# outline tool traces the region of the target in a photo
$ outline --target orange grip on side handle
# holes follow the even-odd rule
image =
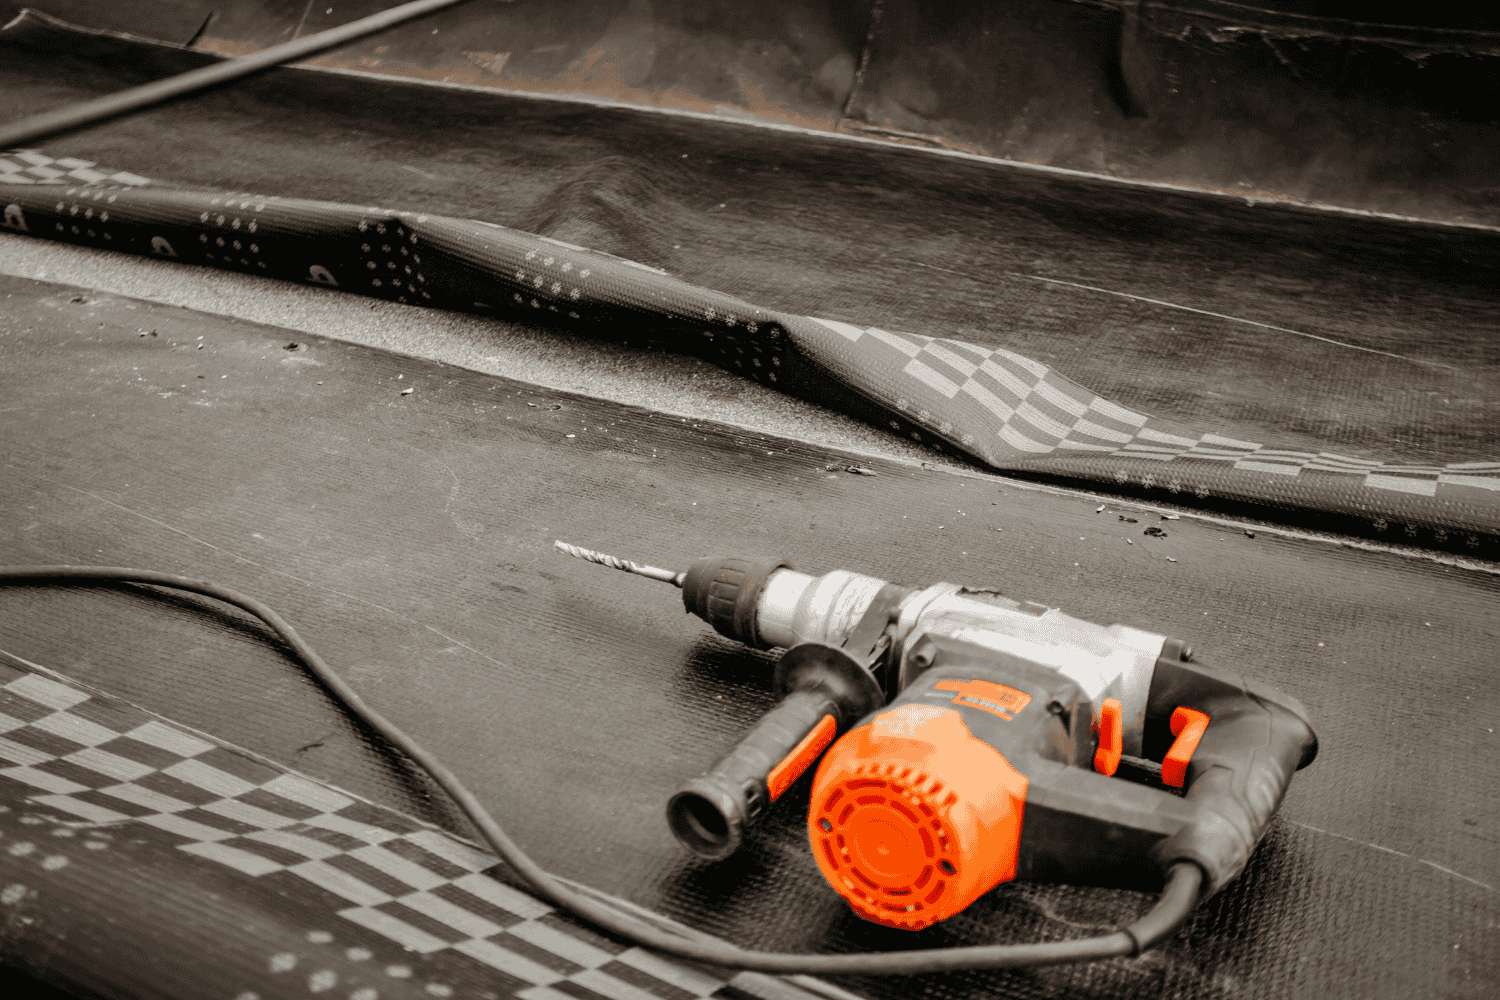
[[[1192,861],[1205,871],[1202,895],[1206,899],[1241,872],[1265,832],[1296,770],[1313,760],[1318,744],[1306,712],[1297,700],[1277,690],[1198,662],[1174,664],[1159,659],[1150,697],[1164,714],[1166,705],[1177,705],[1171,728],[1184,746],[1185,800],[1193,806],[1196,818],[1152,849],[1153,859],[1164,872],[1176,861]],[[1185,746],[1196,717],[1210,720],[1199,734],[1195,749]]]
[[[1188,766],[1201,739],[1210,724],[1210,717],[1202,712],[1180,706],[1173,711],[1169,725],[1175,740],[1163,761],[1161,779],[1164,784],[1181,789],[1185,781]]]
[[[837,719],[831,714],[825,714],[817,724],[790,753],[769,772],[766,783],[770,801],[774,803],[821,755],[837,734]]]

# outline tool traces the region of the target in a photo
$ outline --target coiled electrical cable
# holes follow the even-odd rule
[[[722,967],[776,974],[873,974],[896,975],[1037,966],[1135,955],[1169,935],[1196,906],[1204,873],[1191,862],[1172,865],[1157,903],[1143,918],[1121,931],[1089,939],[1056,942],[832,955],[756,952],[717,942],[690,940],[630,916],[561,883],[544,870],[515,844],[471,791],[444,764],[370,706],[336,674],[285,620],[262,602],[222,586],[177,575],[119,567],[23,566],[0,568],[0,585],[97,585],[142,584],[192,592],[230,604],[256,617],[282,639],[337,701],[428,773],[446,791],[488,844],[537,894],[561,909],[640,946],[677,957]]]

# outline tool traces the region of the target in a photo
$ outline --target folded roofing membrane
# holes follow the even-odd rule
[[[705,201],[702,183],[653,161],[648,136],[612,159],[583,139],[576,154],[589,168],[532,202],[537,233],[437,212],[294,197],[274,190],[226,191],[191,186],[37,148],[0,154],[6,231],[331,287],[398,302],[571,327],[602,337],[647,337],[767,385],[849,412],[899,436],[1006,471],[1378,536],[1391,532],[1432,547],[1487,552],[1500,530],[1500,475],[1482,294],[1472,288],[1493,253],[1489,232],[1345,215],[1286,215],[1248,224],[1229,218],[1221,196],[1205,210],[1187,194],[1074,175],[1052,180],[1013,178],[1020,212],[1087,215],[1112,183],[1127,206],[1103,230],[1195,229],[1231,257],[1247,244],[1284,242],[1294,255],[1360,253],[1346,270],[1402,270],[1408,288],[1426,277],[1408,261],[1428,253],[1469,297],[1428,331],[1414,307],[1381,317],[1384,330],[1303,328],[1233,312],[1209,296],[1195,305],[1161,300],[1125,282],[1026,264],[1019,248],[986,247],[986,228],[953,217],[907,218],[889,195],[860,193],[846,162],[823,191],[802,188],[797,198],[826,197],[847,212],[844,258],[811,279],[813,294],[788,294],[787,272],[708,287],[743,263],[746,241],[773,257],[806,237],[775,217],[735,224]],[[1,35],[33,49],[153,65],[200,64],[222,57],[24,12]],[[414,139],[472,147],[485,133],[454,134],[467,109],[477,127],[506,130],[504,99],[409,86],[399,94],[398,124],[426,101],[449,130]],[[649,257],[670,238],[684,202],[692,202],[694,257],[721,259],[682,276],[602,250]],[[964,177],[924,202],[942,212],[982,214],[993,199]],[[827,140],[776,139],[781,160],[810,159],[805,174],[828,169]],[[560,169],[569,139],[537,145],[534,178]],[[873,163],[864,185],[877,192],[921,174],[921,165],[883,175]],[[732,231],[716,250],[704,233],[738,224],[752,233],[736,245]],[[1174,379],[1197,407],[1162,398]],[[253,92],[287,91],[293,69]],[[788,214],[768,181],[764,207]],[[891,234],[939,246],[942,252],[892,241]],[[753,180],[735,194],[758,194]]]

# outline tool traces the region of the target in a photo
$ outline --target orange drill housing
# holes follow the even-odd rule
[[[957,641],[927,637],[922,645],[933,667],[913,681],[888,707],[868,716],[829,748],[814,777],[807,831],[822,874],[861,917],[890,927],[918,930],[956,914],[1000,883],[1015,878],[1022,869],[1032,772],[1051,767],[1093,765],[1092,707],[1076,683],[1043,667]]]
[[[867,920],[903,929],[920,929],[958,913],[995,885],[1014,878],[1028,781],[993,747],[972,735],[958,711],[926,704],[906,704],[881,713],[849,733],[824,759],[815,779],[808,826],[817,863],[830,884]]]

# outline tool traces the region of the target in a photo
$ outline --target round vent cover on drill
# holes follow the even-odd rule
[[[907,705],[882,713],[852,730],[830,748],[816,772],[809,815],[809,835],[817,862],[825,877],[862,918],[891,927],[917,931],[956,914],[994,886],[1014,877],[1027,782],[994,748],[974,737],[955,710],[927,705]]]

